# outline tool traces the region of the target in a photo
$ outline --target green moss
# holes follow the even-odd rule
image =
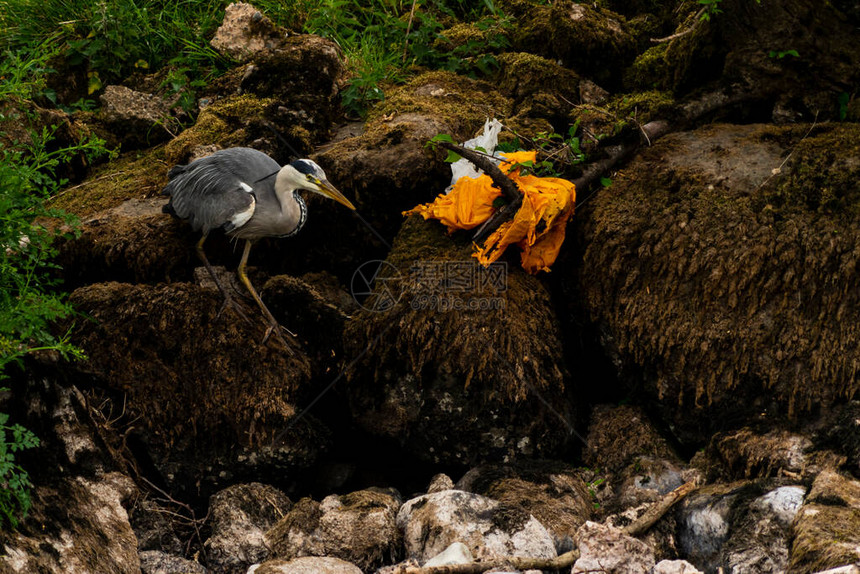
[[[477,118],[494,117],[506,117],[510,111],[510,103],[503,97],[496,93],[493,86],[485,82],[473,80],[447,71],[434,71],[419,75],[391,94],[386,101],[373,109],[368,118],[368,130],[374,129],[370,124],[377,123],[392,114],[402,114],[412,112],[429,114],[449,122],[458,123],[465,121],[473,124]]]
[[[774,208],[810,211],[833,216],[855,218],[860,212],[860,153],[860,124],[845,123],[824,125],[795,145],[788,165],[789,173],[766,198]],[[801,131],[797,129],[792,132],[796,137]]]
[[[449,51],[459,47],[466,46],[471,42],[484,44],[487,36],[487,30],[482,30],[474,23],[458,23],[443,31],[434,43],[434,48]]]
[[[659,91],[648,91],[636,93],[618,95],[610,101],[607,107],[617,117],[623,121],[629,118],[634,119],[641,124],[658,119],[669,119],[675,114],[676,102],[670,93]]]
[[[87,180],[62,192],[51,202],[51,206],[67,211],[83,218],[118,205],[129,199],[136,198],[151,197],[158,194],[167,181],[168,164],[165,160],[164,146],[159,146],[146,151],[129,153],[109,163],[94,169]]]
[[[522,52],[510,52],[499,55],[498,60],[501,68],[496,78],[498,87],[507,93],[519,98],[541,91],[563,94],[569,101],[577,101],[580,78],[575,72],[563,67],[551,60],[534,54]]]
[[[664,43],[648,49],[639,55],[634,61],[624,72],[624,86],[627,90],[656,89],[663,89],[667,88],[668,66],[666,55],[668,44]]]
[[[185,130],[177,137],[167,144],[165,152],[170,164],[185,163],[196,146],[214,144],[223,148],[249,144],[249,140],[269,133],[265,125],[273,110],[278,105],[276,100],[269,98],[261,98],[248,94],[229,97],[214,103],[202,110],[194,126]]]
[[[860,546],[860,510],[850,507],[843,507],[814,504],[806,504],[801,510],[793,526],[793,537],[788,574],[804,574],[822,571],[843,565],[857,562],[860,557],[858,550]]]

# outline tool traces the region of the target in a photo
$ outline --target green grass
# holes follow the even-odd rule
[[[0,0],[0,49],[8,53],[24,49],[37,52],[46,49],[48,38],[55,53],[51,63],[58,67],[86,67],[89,80],[89,93],[94,97],[106,84],[118,82],[135,72],[148,72],[167,67],[169,72],[163,86],[170,92],[184,92],[188,108],[193,101],[194,92],[212,78],[228,69],[232,63],[209,47],[209,41],[222,20],[227,0],[100,0]],[[434,0],[260,0],[254,4],[278,25],[330,38],[342,48],[354,78],[344,94],[344,106],[349,115],[363,115],[367,107],[384,97],[378,86],[402,81],[415,66],[481,74],[492,70],[492,57],[480,56],[478,46],[462,48],[452,57],[434,48],[434,42],[444,27],[457,21],[488,21],[500,17],[493,1]],[[55,104],[69,106],[74,102],[56,102],[56,94],[46,90],[42,95]]]

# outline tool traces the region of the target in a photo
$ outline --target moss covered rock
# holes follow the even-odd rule
[[[157,468],[176,490],[205,493],[243,477],[276,478],[310,464],[326,443],[326,431],[305,417],[301,425],[280,436],[290,418],[296,414],[296,404],[309,377],[309,361],[300,353],[290,356],[274,337],[265,345],[259,344],[266,326],[259,314],[248,312],[253,324],[244,323],[231,309],[218,316],[222,300],[219,292],[185,283],[162,285],[100,283],[76,289],[70,299],[78,310],[94,320],[78,322],[74,336],[89,358],[75,367],[79,375],[93,379],[91,383],[127,397],[129,415],[136,418],[136,428]]]
[[[571,408],[565,397],[564,367],[558,323],[548,293],[540,281],[513,264],[484,270],[474,261],[468,236],[449,238],[439,223],[410,217],[396,239],[393,251],[379,269],[372,296],[364,301],[365,310],[348,323],[345,334],[347,352],[358,359],[347,368],[353,416],[359,424],[373,434],[398,440],[411,452],[424,460],[469,465],[481,462],[550,455],[563,448],[571,436]]]
[[[165,159],[164,147],[158,146],[149,150],[129,152],[110,162],[96,167],[83,182],[63,190],[50,201],[50,205],[86,219],[95,214],[117,207],[128,200],[141,200],[158,195],[167,181],[168,164]]]
[[[592,496],[576,468],[561,462],[537,460],[508,465],[494,464],[477,467],[467,472],[456,485],[457,489],[482,495],[498,501],[504,505],[534,516],[552,534],[557,549],[570,545],[578,528],[595,514]]]
[[[363,133],[336,142],[317,156],[331,180],[353,192],[358,210],[388,237],[393,237],[402,220],[401,213],[419,203],[428,201],[447,186],[450,180],[450,167],[441,160],[446,156],[425,147],[428,140],[439,134],[448,134],[458,141],[464,141],[474,136],[488,118],[505,118],[511,113],[511,102],[499,94],[491,85],[446,72],[432,72],[421,75],[389,94],[386,100],[371,111]]]
[[[700,90],[731,86],[735,93],[746,93],[748,100],[760,102],[761,107],[748,109],[745,113],[769,113],[774,107],[780,111],[773,116],[836,118],[840,112],[838,94],[856,92],[860,83],[860,43],[853,23],[833,4],[822,5],[814,0],[792,0],[781,2],[761,3],[742,0],[727,0],[720,4],[721,13],[704,22],[697,19],[700,4],[687,2],[678,13],[677,30],[685,33],[668,43],[654,47],[641,54],[626,76],[629,87],[671,90],[678,96],[685,96]]]
[[[383,564],[395,562],[400,554],[401,535],[394,520],[401,503],[398,498],[387,493],[372,489],[353,492],[342,496],[332,495],[319,502],[304,498],[266,533],[265,540],[272,553],[272,557],[289,560],[301,556],[329,556],[348,561],[358,566],[364,571],[372,571]]]
[[[789,566],[787,572],[791,574],[809,574],[848,564],[855,563],[860,559],[860,509],[858,495],[860,491],[860,483],[832,472],[824,472],[817,477],[806,501],[792,525],[793,539]]]
[[[858,372],[860,340],[855,272],[859,262],[855,186],[860,170],[856,147],[860,132],[856,125],[830,125],[808,132],[809,127],[712,126],[663,138],[614,178],[612,187],[599,193],[577,217],[585,252],[581,268],[570,269],[577,282],[576,292],[599,330],[605,348],[628,381],[641,384],[683,437],[698,440],[710,435],[712,421],[739,420],[769,410],[794,415],[856,395],[860,385]],[[831,149],[823,155],[805,151]]]
[[[163,214],[161,210],[164,203],[163,199],[131,199],[117,207],[106,211],[84,220],[78,236],[61,243],[58,261],[62,266],[66,285],[71,287],[107,281],[118,281],[136,283],[151,283],[190,278],[194,267],[199,264],[193,249],[195,238],[189,227]]]
[[[508,124],[515,123],[525,118],[539,118],[550,122],[561,133],[565,133],[572,109],[579,100],[580,78],[576,73],[550,60],[533,54],[521,52],[508,52],[498,56],[499,70],[495,76],[499,89],[514,100],[514,116]],[[528,132],[523,135],[532,136],[535,134]]]
[[[268,149],[278,149],[275,133],[271,130],[281,125],[279,119],[285,111],[279,101],[273,98],[261,98],[251,94],[244,94],[239,96],[232,96],[219,100],[203,109],[194,125],[184,131],[166,145],[165,151],[166,159],[170,166],[189,162],[200,147],[216,145],[219,149],[240,146]],[[308,132],[289,122],[284,123],[289,128],[281,133],[298,147],[304,149],[310,149],[310,138]]]
[[[629,29],[624,17],[607,9],[565,0],[548,5],[540,4],[527,0],[508,0],[502,7],[517,18],[518,25],[512,35],[512,43],[517,50],[539,55],[554,60],[560,60],[563,65],[609,89],[617,89],[621,70],[632,61],[636,54],[636,40]]]

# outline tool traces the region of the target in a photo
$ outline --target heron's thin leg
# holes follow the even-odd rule
[[[267,318],[269,323],[269,326],[262,341],[264,344],[273,331],[286,348],[292,355],[293,352],[289,345],[283,337],[280,331],[281,326],[264,303],[251,283],[245,271],[246,265],[252,244],[252,240],[246,240],[245,246],[241,260],[237,270],[237,274]]]
[[[196,251],[200,259],[209,273],[224,298],[222,305],[218,312],[217,317],[220,317],[224,310],[228,305],[233,308],[242,319],[250,324],[250,320],[241,309],[221,283],[214,270],[207,258],[203,249],[203,245],[208,236],[208,233],[204,233],[199,241],[196,245]]]

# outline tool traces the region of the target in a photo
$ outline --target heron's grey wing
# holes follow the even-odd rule
[[[227,231],[243,226],[253,215],[256,204],[253,187],[247,183],[226,164],[218,161],[205,161],[210,158],[204,158],[182,168],[174,168],[171,172],[171,178],[163,193],[170,195],[170,205],[174,213],[180,218],[187,219],[194,230],[201,230],[205,233],[222,226]]]

